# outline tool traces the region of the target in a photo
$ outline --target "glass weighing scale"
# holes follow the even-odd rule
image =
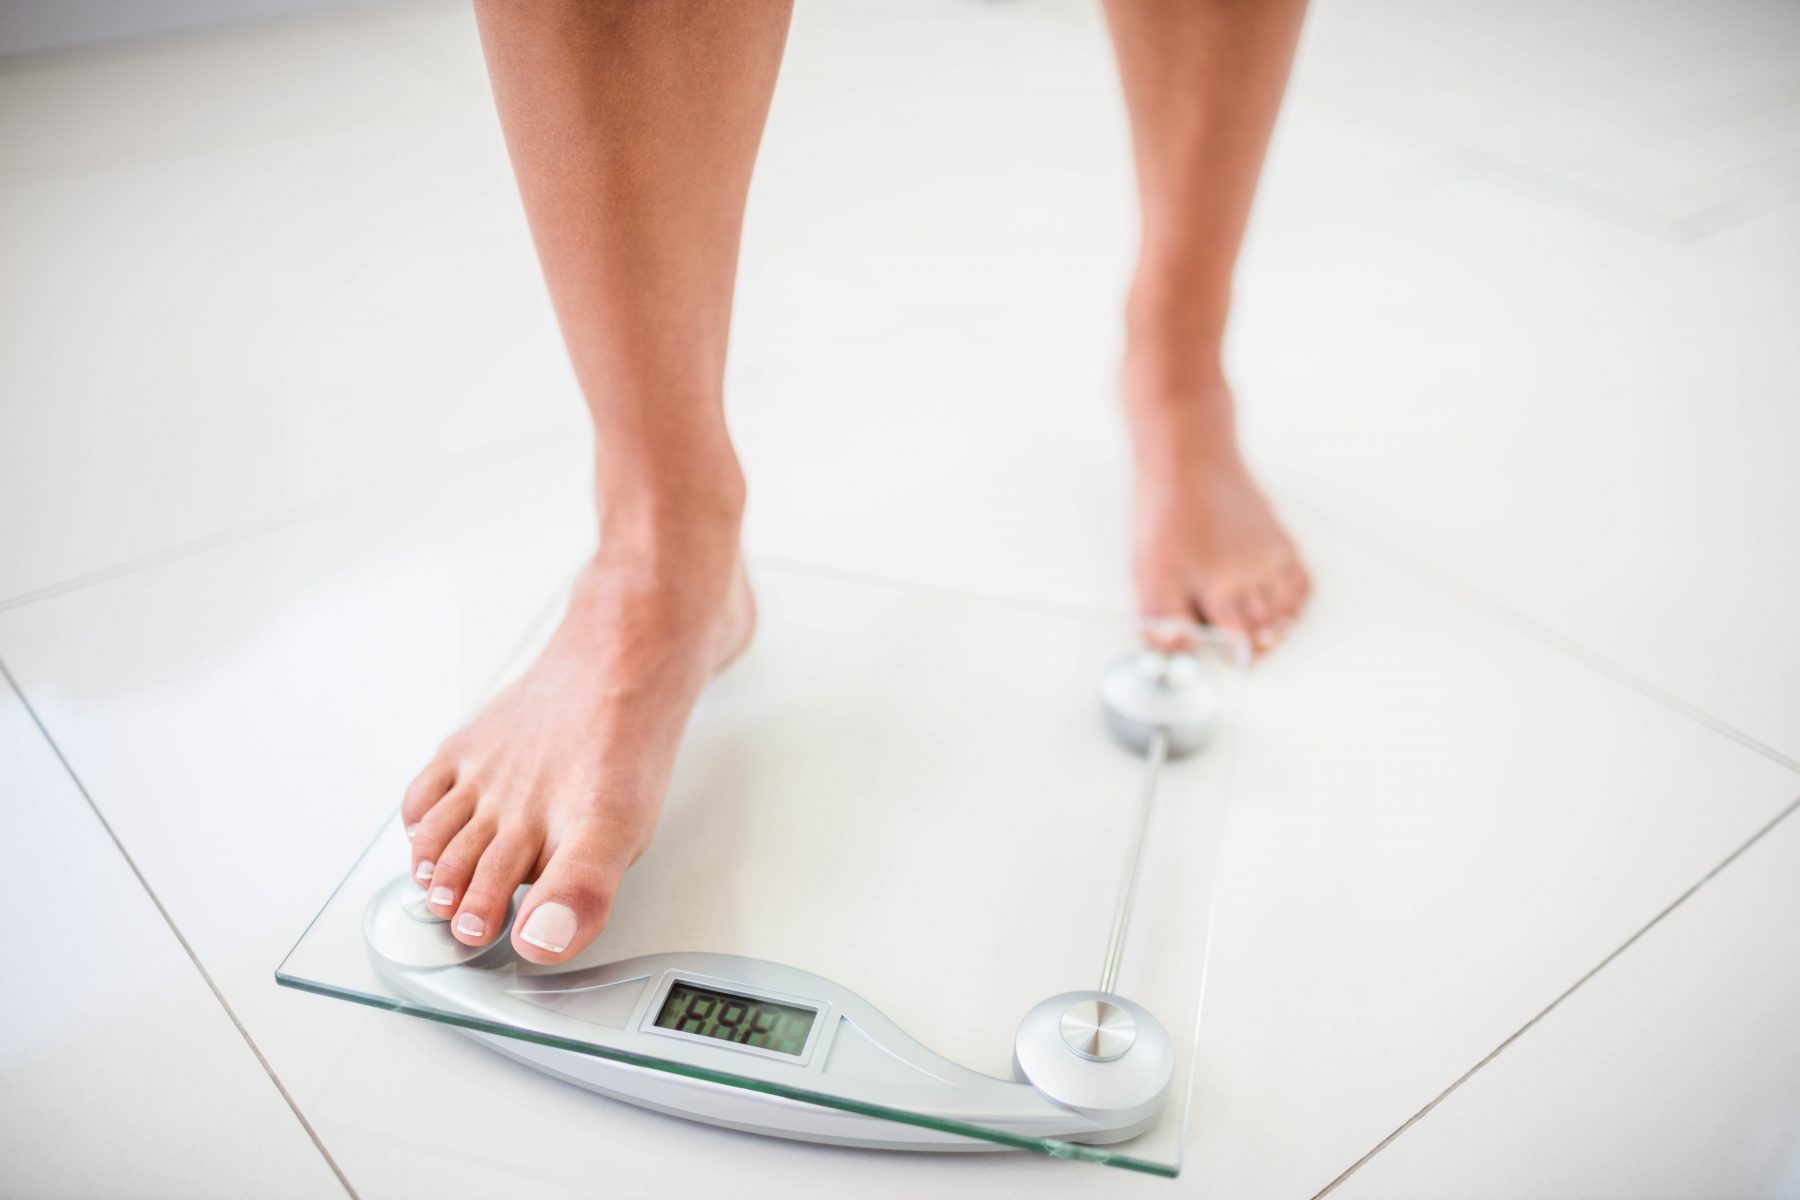
[[[464,947],[423,905],[397,819],[381,832],[276,973],[279,983],[456,1025],[507,1056],[594,1092],[695,1121],[766,1135],[854,1147],[923,1151],[1026,1149],[1169,1175],[1179,1171],[1188,1123],[1216,853],[1223,830],[1233,699],[1248,654],[1241,639],[1184,626],[1155,630],[1152,650],[1121,623],[814,578],[761,577],[763,623],[751,655],[712,685],[693,718],[654,845],[627,877],[603,934],[571,963],[546,968],[518,959],[504,934],[485,947]]]

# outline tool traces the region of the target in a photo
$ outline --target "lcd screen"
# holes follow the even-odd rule
[[[678,979],[673,983],[655,1022],[656,1027],[800,1057],[818,1013],[814,1010],[712,989]]]

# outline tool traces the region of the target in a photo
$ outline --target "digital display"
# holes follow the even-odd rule
[[[710,989],[677,979],[672,985],[654,1024],[658,1027],[799,1057],[803,1051],[817,1014],[816,1010]]]

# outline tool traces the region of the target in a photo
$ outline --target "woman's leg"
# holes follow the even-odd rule
[[[1234,433],[1233,402],[1220,361],[1233,269],[1304,12],[1304,0],[1105,0],[1131,121],[1142,212],[1142,246],[1128,305],[1123,389],[1136,466],[1134,571],[1141,610],[1148,615],[1190,615],[1251,634],[1260,648],[1271,646],[1305,600],[1310,584],[1296,552],[1239,455]]]
[[[631,0],[477,0],[477,14],[499,113],[543,269],[595,430],[599,549],[577,584],[566,617],[538,662],[445,745],[407,790],[402,811],[412,839],[414,874],[461,941],[481,945],[497,937],[515,886],[535,879],[513,931],[514,948],[532,962],[560,962],[583,948],[603,926],[619,879],[650,840],[687,715],[707,678],[747,642],[754,617],[737,541],[745,487],[723,418],[721,386],[745,195],[787,32],[787,3],[643,3]]]

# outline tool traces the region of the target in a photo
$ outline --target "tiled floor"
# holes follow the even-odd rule
[[[1256,671],[1224,873],[1188,1166],[1177,1183],[1025,1158],[927,1161],[785,1145],[707,1130],[577,1094],[433,1027],[275,988],[270,971],[386,813],[410,770],[539,629],[588,538],[582,425],[494,131],[468,15],[459,4],[385,8],[3,64],[0,79],[0,653],[14,685],[0,692],[1,904],[27,972],[1,990],[0,1190],[30,1194],[558,1194],[679,1195],[728,1181],[748,1194],[968,1195],[1792,1195],[1800,1186],[1800,816],[1800,556],[1800,341],[1798,22],[1782,3],[1433,5],[1404,0],[1322,0],[1309,33],[1244,267],[1234,356],[1251,444],[1317,568],[1319,599],[1291,643]],[[1131,226],[1125,142],[1097,12],[1078,2],[894,4],[802,4],[752,203],[731,379],[731,418],[753,481],[750,551],[773,596],[824,577],[1009,607],[1124,610],[1122,448],[1106,397]]]

